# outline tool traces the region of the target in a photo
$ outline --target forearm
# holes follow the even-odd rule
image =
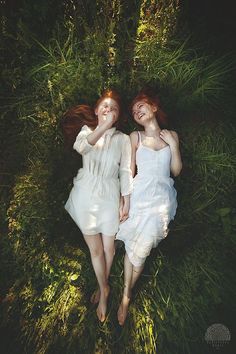
[[[124,198],[121,194],[120,196],[120,208],[123,208],[124,202]]]
[[[128,218],[129,214],[130,203],[130,199],[129,195],[125,195],[127,196],[123,196],[123,205],[121,209],[120,210],[120,221],[122,222],[126,220]]]
[[[132,176],[133,177],[134,177],[136,172],[136,163],[134,159],[132,159],[131,162],[131,167],[130,165]]]
[[[180,152],[178,147],[175,147],[171,148],[171,164],[170,168],[172,173],[174,176],[178,176],[180,173],[182,169],[182,162]]]
[[[99,139],[100,139],[107,129],[109,129],[111,126],[110,122],[104,122],[101,126],[97,127],[92,133],[87,136],[87,140],[89,144],[94,145],[96,144]]]
[[[124,196],[123,197],[123,204],[127,206],[129,206],[130,200],[130,195],[126,195]]]

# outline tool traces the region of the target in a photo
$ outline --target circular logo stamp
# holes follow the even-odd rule
[[[220,323],[215,323],[208,327],[205,333],[205,339],[208,345],[209,344],[216,349],[219,349],[226,344],[228,344],[231,338],[231,335],[229,329],[224,325]]]

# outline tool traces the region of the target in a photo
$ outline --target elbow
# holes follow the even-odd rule
[[[89,144],[86,138],[85,140],[81,141],[80,142],[76,141],[73,146],[73,149],[76,150],[79,154],[84,155],[87,153],[92,149],[93,145]]]
[[[182,169],[182,163],[179,167],[178,165],[178,169],[177,167],[176,169],[172,171],[173,176],[176,177],[179,175]]]
[[[180,173],[180,171],[176,171],[171,173],[174,175],[172,176],[177,177]]]
[[[84,150],[83,152],[83,150],[85,149],[81,148],[80,144],[79,144],[75,142],[73,146],[73,149],[77,151],[79,154],[83,155]]]

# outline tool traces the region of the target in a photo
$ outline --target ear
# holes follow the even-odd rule
[[[158,111],[158,107],[156,105],[152,105],[152,110],[153,112],[157,112]]]
[[[94,108],[96,109],[94,110],[96,117],[98,114],[98,108]]]

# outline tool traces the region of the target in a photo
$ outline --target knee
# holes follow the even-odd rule
[[[97,248],[91,248],[89,249],[91,257],[92,258],[99,258],[103,256],[104,254],[103,248],[101,247]]]
[[[111,245],[104,245],[104,253],[107,255],[112,255],[112,257],[115,253],[115,248],[114,243]]]

